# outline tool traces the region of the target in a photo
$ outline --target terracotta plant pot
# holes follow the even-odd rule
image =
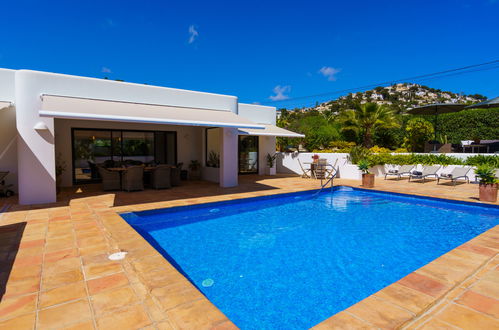
[[[499,184],[495,183],[491,184],[480,183],[479,186],[479,197],[480,201],[491,202],[496,202],[497,200],[498,188]]]
[[[366,188],[370,188],[374,187],[375,177],[375,175],[371,173],[363,173],[362,176],[362,186]]]

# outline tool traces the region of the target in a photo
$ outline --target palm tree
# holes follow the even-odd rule
[[[363,139],[362,144],[364,147],[369,148],[373,146],[373,136],[377,130],[395,127],[399,126],[394,112],[389,108],[384,105],[382,105],[375,103],[367,103],[363,104],[356,104],[355,109],[344,111],[339,117],[340,122],[343,124],[342,131],[353,131]]]

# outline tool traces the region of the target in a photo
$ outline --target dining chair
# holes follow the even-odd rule
[[[167,165],[157,165],[151,172],[151,184],[153,189],[162,189],[171,188],[171,167]]]
[[[123,176],[123,190],[128,191],[135,191],[144,190],[143,178],[144,168],[143,166],[130,166],[124,171]]]
[[[311,178],[312,173],[311,168],[309,169],[305,169],[302,164],[299,158],[297,158],[299,164],[302,171],[302,173],[301,177],[304,178]]]
[[[102,180],[102,187],[104,191],[113,190],[120,190],[121,188],[121,181],[120,174],[119,172],[111,171],[101,166],[98,166],[98,171]]]

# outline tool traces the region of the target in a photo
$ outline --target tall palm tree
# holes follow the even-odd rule
[[[367,148],[373,147],[373,136],[377,130],[395,127],[399,126],[395,113],[389,108],[384,105],[382,105],[375,103],[366,103],[364,104],[357,104],[354,109],[345,111],[340,114],[339,119],[343,126],[341,130],[345,131],[349,130],[353,131],[362,137],[362,145]]]

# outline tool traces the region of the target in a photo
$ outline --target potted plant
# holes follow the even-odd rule
[[[374,187],[375,176],[374,174],[369,172],[370,165],[368,160],[364,159],[363,159],[358,162],[358,169],[362,171],[362,186],[367,188],[371,188]]]
[[[313,163],[316,164],[317,164],[319,159],[319,155],[315,154],[312,156]]]
[[[265,170],[265,175],[274,175],[276,174],[275,163],[276,158],[276,154],[270,155],[271,154],[267,154],[266,159],[267,166]]]
[[[201,178],[201,174],[200,170],[201,168],[200,163],[196,160],[191,160],[191,162],[189,165],[189,170],[190,170],[189,174],[189,178],[192,180],[198,180]]]
[[[220,158],[219,154],[214,151],[210,151],[206,165],[208,167],[220,168]]]
[[[495,171],[493,167],[489,165],[484,164],[477,167],[475,174],[480,178],[479,185],[479,197],[480,201],[491,202],[497,202],[498,184],[498,180],[495,176]]]

